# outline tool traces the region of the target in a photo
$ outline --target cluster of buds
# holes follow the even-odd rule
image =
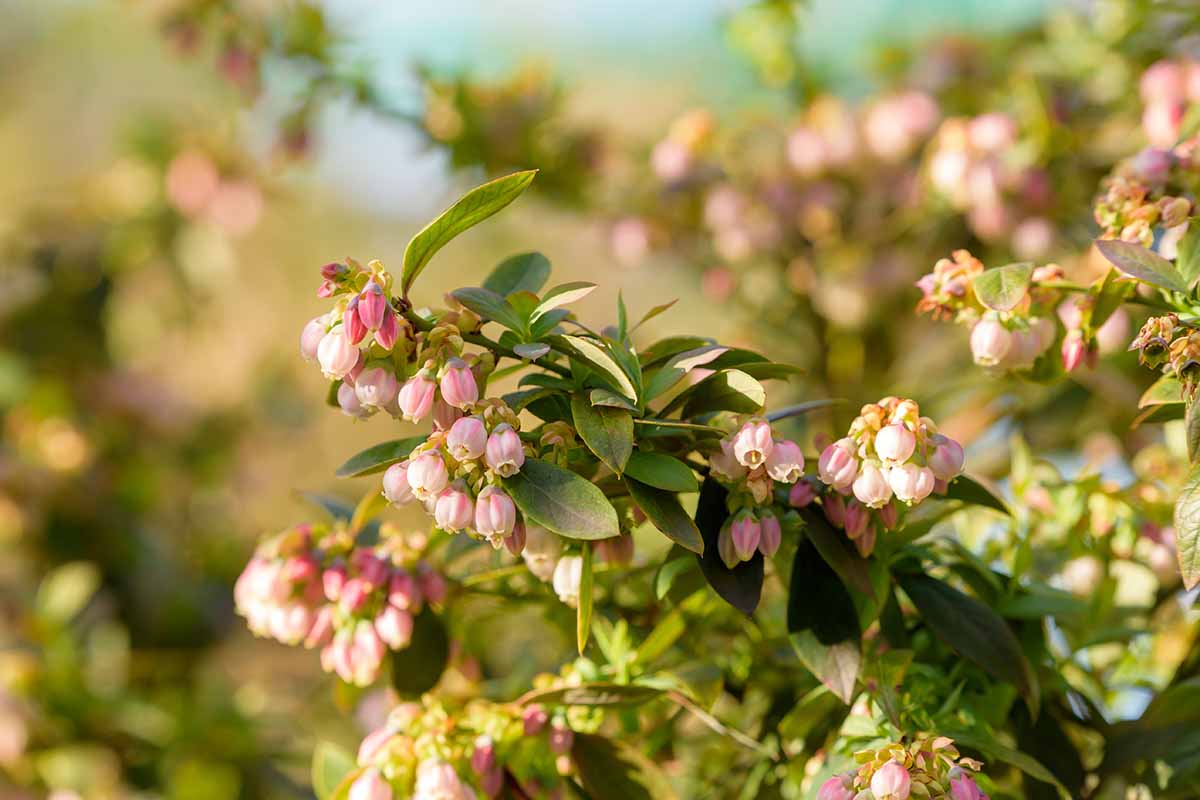
[[[1128,349],[1139,351],[1139,362],[1153,369],[1162,368],[1163,372],[1177,378],[1184,388],[1184,395],[1188,398],[1194,397],[1197,386],[1200,382],[1200,330],[1183,323],[1174,313],[1147,319]]]
[[[1186,229],[1182,227],[1192,214],[1192,202],[1185,197],[1175,196],[1165,193],[1172,169],[1181,160],[1171,151],[1148,148],[1122,163],[1101,184],[1102,192],[1094,204],[1093,215],[1105,238],[1119,239],[1150,247],[1154,243],[1156,225],[1168,230],[1159,246],[1165,257],[1174,257],[1176,244]]]
[[[861,766],[857,769],[830,778],[821,786],[817,794],[818,800],[907,800],[911,797],[935,800],[987,800],[987,796],[977,784],[975,776],[983,767],[978,761],[960,756],[951,739],[944,737],[917,736],[911,744],[895,743],[879,749],[862,751],[855,754],[855,759]]]
[[[718,549],[723,562],[730,568],[750,559],[757,551],[769,558],[775,555],[781,543],[782,530],[779,516],[773,508],[776,484],[792,487],[798,484],[804,474],[804,459],[799,445],[791,440],[776,438],[769,422],[760,418],[751,418],[743,423],[737,430],[720,441],[720,451],[709,456],[710,474],[730,490],[728,501],[732,515],[719,534]]]
[[[415,619],[424,602],[439,603],[445,598],[446,584],[441,574],[390,539],[376,548],[355,547],[352,535],[342,527],[305,525],[289,529],[262,542],[234,586],[236,607],[255,635],[277,639],[281,643],[321,649],[321,663],[326,672],[334,672],[345,682],[363,686],[375,682],[387,652],[408,647]]]
[[[438,428],[404,460],[389,467],[383,475],[383,494],[389,502],[398,506],[418,500],[435,520],[437,527],[449,533],[465,532],[488,542],[497,549],[505,545],[515,556],[524,549],[525,532],[512,499],[501,486],[501,481],[518,473],[525,461],[526,453],[518,431],[520,424],[516,414],[500,400],[472,401],[461,406],[472,413],[454,420],[446,429]],[[459,400],[460,377],[443,382],[452,387],[451,397]]]
[[[426,705],[405,702],[393,708],[383,726],[364,737],[357,754],[358,771],[348,791],[350,800],[390,800],[402,798],[417,800],[474,800],[479,797],[498,798],[504,788],[506,773],[526,797],[543,796],[573,770],[569,755],[575,736],[564,714],[551,715],[540,706],[521,707],[477,701],[453,712],[431,698]]]
[[[818,476],[827,489],[821,495],[822,510],[831,524],[843,529],[864,556],[873,552],[879,529],[891,530],[898,524],[901,507],[917,505],[933,493],[945,493],[949,482],[962,472],[964,457],[962,446],[953,439],[938,433],[932,420],[921,416],[918,405],[913,400],[887,397],[877,403],[865,405],[851,425],[847,436],[824,447],[819,457]]]

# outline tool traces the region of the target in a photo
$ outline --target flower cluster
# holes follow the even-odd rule
[[[720,440],[720,450],[709,457],[711,475],[731,490],[728,503],[733,514],[720,532],[718,547],[723,562],[730,568],[760,552],[767,558],[774,556],[780,546],[782,532],[779,514],[772,508],[776,483],[793,487],[804,475],[804,459],[799,446],[793,441],[776,438],[769,422],[760,418],[752,418],[743,423],[736,431]]]
[[[987,800],[987,796],[977,784],[975,776],[982,768],[982,763],[960,756],[951,739],[944,737],[917,736],[910,744],[895,743],[879,749],[862,751],[855,754],[855,760],[862,765],[857,769],[830,778],[819,788],[817,800],[907,800],[911,797],[935,800]]]
[[[898,524],[901,505],[917,505],[934,492],[944,493],[950,481],[962,472],[964,457],[962,446],[953,439],[938,433],[933,421],[920,415],[919,406],[913,400],[887,397],[874,404],[865,405],[851,425],[847,436],[828,445],[821,452],[818,464],[818,476],[827,489],[821,499],[823,511],[831,523],[843,530],[865,556],[874,550],[879,528],[890,531]]]
[[[1181,321],[1175,313],[1148,318],[1128,349],[1138,351],[1140,363],[1153,369],[1161,368],[1164,373],[1174,377],[1182,384],[1185,397],[1193,398],[1200,381],[1200,330]]]
[[[375,682],[387,651],[407,648],[413,631],[414,617],[425,602],[441,603],[447,590],[444,578],[392,536],[376,548],[355,547],[353,536],[344,528],[302,524],[263,541],[235,584],[235,606],[255,635],[273,638],[285,644],[321,649],[321,666],[349,683],[362,686]]]
[[[383,726],[364,737],[357,754],[358,771],[351,781],[348,797],[352,800],[392,800],[397,797],[418,800],[474,800],[478,797],[498,797],[507,781],[526,796],[539,797],[556,788],[573,768],[569,757],[575,734],[564,713],[551,714],[537,704],[523,707],[476,701],[454,711],[431,699],[424,704],[402,703],[392,710]]]

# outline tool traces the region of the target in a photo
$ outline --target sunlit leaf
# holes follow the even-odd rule
[[[525,518],[565,537],[583,540],[596,540],[614,537],[620,534],[616,511],[600,489],[576,473],[541,460],[527,458],[520,472],[504,480],[504,486]]]
[[[483,287],[501,296],[505,296],[518,292],[537,293],[544,285],[551,273],[551,264],[545,256],[538,252],[527,252],[511,256],[500,263],[483,282]]]
[[[975,277],[973,284],[974,292],[981,303],[988,308],[998,311],[1010,311],[1022,301],[1028,291],[1034,264],[1027,262],[1020,262],[986,270]]]
[[[625,483],[633,500],[657,529],[682,547],[698,554],[704,554],[704,543],[695,522],[687,516],[675,493],[652,487],[626,476]]]
[[[577,432],[594,455],[617,474],[622,474],[633,450],[634,426],[630,411],[604,406],[593,406],[588,397],[577,393],[571,396],[572,419]]]
[[[1183,293],[1187,292],[1186,284],[1171,262],[1150,250],[1134,243],[1110,239],[1102,239],[1095,242],[1097,248],[1106,259],[1127,275],[1159,288]]]
[[[340,478],[358,477],[381,472],[391,465],[407,458],[415,448],[426,441],[426,435],[420,435],[380,443],[358,453],[351,457],[338,468],[335,474]]]

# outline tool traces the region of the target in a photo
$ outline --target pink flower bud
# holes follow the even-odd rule
[[[337,285],[330,281],[323,281],[319,287],[316,293],[319,298],[327,299],[333,296],[337,290]]]
[[[335,281],[339,279],[348,272],[348,268],[341,263],[331,262],[321,267],[320,274],[324,280]]]
[[[964,461],[964,454],[961,445],[956,441],[948,437],[939,434],[932,438],[935,445],[933,453],[929,457],[928,465],[932,470],[934,475],[938,480],[947,481],[951,480],[962,472]]]
[[[361,743],[357,753],[357,763],[361,766],[369,766],[397,733],[390,725],[385,725],[369,733]]]
[[[871,790],[877,800],[907,800],[910,794],[911,786],[911,779],[907,770],[899,763],[895,761],[890,761],[878,769],[872,777],[870,785]]]
[[[395,312],[390,307],[385,310],[382,322],[375,334],[375,340],[380,347],[387,351],[391,351],[399,337],[400,330],[398,318]]]
[[[874,445],[877,455],[886,462],[900,463],[908,460],[914,451],[916,443],[915,435],[905,426],[897,423],[885,426],[876,434]]]
[[[870,520],[870,513],[861,503],[851,500],[846,506],[844,518],[844,530],[849,539],[854,540],[858,538],[867,530]]]
[[[432,417],[433,427],[435,431],[448,431],[453,425],[453,424],[464,416],[464,412],[456,407],[451,406],[439,397],[433,402]]]
[[[821,786],[818,791],[816,800],[853,800],[856,796],[852,782],[841,776],[834,776],[825,781]]]
[[[453,486],[444,489],[438,495],[434,511],[434,515],[437,526],[443,530],[452,533],[467,529],[472,524],[474,517],[474,507],[470,497],[463,489]]]
[[[355,394],[362,405],[370,408],[381,409],[388,407],[396,400],[399,387],[396,377],[389,371],[377,367],[363,370],[355,381]]]
[[[1139,92],[1143,103],[1161,102],[1178,103],[1185,99],[1187,88],[1187,76],[1183,65],[1172,60],[1162,59],[1149,66],[1142,74],[1139,80]]]
[[[745,513],[736,517],[731,526],[731,537],[736,555],[739,561],[748,561],[757,549],[762,535],[761,524],[753,514]]]
[[[357,297],[350,300],[343,314],[343,327],[351,343],[357,345],[364,339],[367,333],[367,327],[363,322],[359,313],[359,302]]]
[[[534,736],[540,733],[548,722],[549,716],[543,707],[537,704],[533,704],[525,708],[522,717],[524,732],[525,736]]]
[[[314,615],[311,626],[304,640],[304,648],[311,649],[325,646],[332,640],[333,632],[333,605],[324,605]]]
[[[328,379],[341,379],[358,363],[359,351],[348,339],[341,328],[336,328],[323,336],[318,345],[317,358],[323,373]]]
[[[975,324],[970,337],[970,345],[975,363],[987,367],[993,367],[1002,363],[1013,346],[1012,333],[999,321],[991,319],[983,319]]]
[[[525,462],[525,452],[518,433],[509,424],[501,424],[496,427],[488,438],[485,448],[485,462],[490,469],[501,477],[510,477],[518,472]]]
[[[747,468],[737,460],[733,450],[732,438],[727,438],[720,441],[721,452],[712,454],[709,458],[711,470],[715,477],[733,483],[741,480],[747,475]]]
[[[382,492],[388,502],[398,506],[406,504],[413,500],[414,496],[408,482],[407,473],[409,463],[407,460],[392,465],[385,471],[382,482]]]
[[[605,563],[621,566],[627,566],[632,562],[634,553],[634,541],[632,535],[621,535],[597,541],[595,545],[598,554]]]
[[[852,440],[846,438],[829,445],[823,450],[818,462],[818,473],[821,480],[828,485],[840,490],[847,488],[853,484],[858,473],[859,465]]]
[[[385,317],[385,313],[388,309],[388,302],[381,286],[372,278],[357,297],[358,305],[358,315],[365,327],[371,330],[379,329]]]
[[[470,796],[452,766],[444,761],[434,760],[425,760],[418,766],[415,790],[411,800],[469,800]]]
[[[776,481],[787,484],[793,484],[803,476],[804,459],[798,444],[789,440],[777,440],[766,460],[767,473]]]
[[[325,595],[330,602],[338,602],[347,580],[347,574],[345,566],[341,564],[337,564],[324,570],[322,574],[322,582]]]
[[[374,623],[375,629],[380,639],[392,650],[399,650],[407,647],[412,637],[414,622],[413,616],[408,612],[400,609],[393,605],[387,604],[376,617]]]
[[[815,500],[816,496],[815,490],[810,482],[806,480],[799,480],[791,488],[788,499],[789,505],[795,508],[803,508],[808,506]]]
[[[504,546],[513,556],[519,556],[523,553],[526,542],[526,528],[523,521],[517,521],[514,525],[512,533],[504,539]]]
[[[560,755],[564,755],[570,752],[574,739],[574,735],[572,729],[566,725],[563,721],[556,719],[551,723],[549,738],[549,744],[553,752]]]
[[[886,530],[893,530],[897,526],[899,519],[899,509],[895,502],[890,502],[878,510],[879,517],[883,525]]]
[[[973,777],[961,771],[958,775],[952,775],[950,782],[950,794],[951,800],[988,800],[986,796],[978,786]]]
[[[482,735],[476,738],[470,760],[472,770],[478,775],[483,775],[493,769],[497,765],[494,743],[491,737],[486,735]]]
[[[446,445],[451,456],[456,460],[462,462],[477,459],[484,453],[488,439],[488,434],[482,418],[472,416],[460,418],[452,424],[446,438]]]
[[[782,534],[780,521],[774,514],[766,513],[762,517],[760,523],[761,532],[758,547],[763,556],[769,558],[773,557],[780,547]]]
[[[1063,341],[1061,351],[1062,362],[1065,370],[1069,372],[1073,371],[1083,363],[1088,354],[1088,347],[1081,331],[1074,330],[1069,332]]]
[[[831,493],[826,495],[822,499],[822,508],[825,518],[835,527],[840,528],[844,526],[845,521],[846,505],[841,495],[836,493]]]
[[[436,384],[421,372],[406,381],[399,391],[398,398],[399,407],[402,417],[406,420],[412,422],[418,422],[430,413],[435,396]]]
[[[415,497],[424,502],[437,497],[447,485],[449,477],[443,458],[437,451],[429,450],[419,455],[409,463],[406,473],[409,485]]]
[[[496,549],[500,548],[505,537],[512,533],[516,522],[516,511],[514,503],[507,493],[497,487],[487,486],[480,492],[475,508],[475,530]]]
[[[360,686],[365,686],[374,682],[378,675],[386,651],[386,647],[370,621],[362,621],[355,628],[353,638],[353,652],[351,656],[353,671],[351,683]]]
[[[388,592],[388,603],[402,610],[416,611],[421,603],[421,594],[416,581],[411,574],[403,570],[395,570],[389,579]]]
[[[356,392],[354,385],[350,383],[342,383],[337,390],[337,397],[338,405],[343,414],[356,419],[363,419],[370,416],[372,410],[364,407],[361,403]]]
[[[751,421],[744,424],[740,430],[733,437],[733,452],[739,463],[748,468],[752,468],[763,465],[773,450],[774,442],[770,425],[764,421]]]
[[[372,590],[370,583],[359,577],[348,579],[341,591],[339,602],[342,609],[349,613],[353,613],[362,609],[370,597]]]
[[[441,605],[446,595],[446,583],[444,577],[438,572],[422,564],[418,576],[418,581],[421,595],[428,602]]]
[[[888,482],[897,499],[909,505],[920,502],[930,494],[934,487],[935,477],[931,469],[927,467],[921,467],[912,463],[905,463],[892,468],[888,475]]]
[[[348,800],[393,800],[393,791],[390,785],[383,777],[378,769],[372,767],[365,770],[352,784],[348,793]]]
[[[558,560],[552,578],[552,586],[561,601],[572,608],[577,607],[582,577],[583,564],[581,556],[566,556]]]
[[[372,589],[380,587],[387,583],[390,573],[390,564],[368,549],[357,549],[351,557],[351,563],[361,579]]]
[[[872,462],[864,462],[858,476],[853,483],[853,493],[858,500],[865,505],[872,508],[880,508],[891,499],[893,489],[878,465]]]
[[[718,553],[722,562],[727,568],[731,569],[738,565],[741,561],[734,544],[732,536],[731,523],[727,521],[722,527],[719,532],[718,541]]]
[[[479,392],[473,372],[462,359],[453,359],[448,362],[440,381],[441,395],[447,404],[465,410],[469,409],[479,398]]]
[[[309,321],[302,330],[300,338],[300,352],[303,359],[307,361],[315,361],[318,356],[319,345],[326,332],[325,316],[320,316]]]

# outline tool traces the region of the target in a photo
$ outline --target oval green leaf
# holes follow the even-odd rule
[[[653,687],[602,682],[594,682],[581,685],[531,691],[517,700],[518,705],[526,705],[536,703],[544,705],[583,706],[623,706],[638,705],[662,696],[663,690]]]
[[[1176,502],[1174,510],[1174,523],[1177,547],[1177,555],[1183,582],[1186,589],[1190,590],[1200,583],[1200,465],[1192,468]]]
[[[680,396],[686,396],[682,416],[687,419],[706,412],[727,411],[744,414],[760,412],[764,406],[766,397],[765,390],[757,380],[738,369],[727,369],[710,376]]]
[[[580,782],[592,800],[676,800],[677,796],[670,783],[655,764],[631,746],[593,734],[576,733],[571,754],[578,771]]]
[[[1027,293],[1033,270],[1033,263],[1021,262],[986,270],[974,279],[973,286],[976,296],[985,307],[998,311],[1010,311],[1020,303]]]
[[[645,452],[636,449],[630,456],[625,466],[625,474],[646,485],[670,492],[687,493],[698,491],[699,487],[693,470],[680,460],[664,454]]]
[[[1186,284],[1171,262],[1149,249],[1136,244],[1119,240],[1098,240],[1094,243],[1102,255],[1122,272],[1127,275],[1159,288],[1183,293],[1187,292]]]
[[[444,624],[439,616],[426,604],[420,613],[415,616],[411,641],[408,647],[392,653],[392,684],[399,694],[405,697],[417,697],[432,689],[438,684],[450,658],[450,640]]]
[[[653,525],[666,536],[686,549],[702,555],[704,551],[704,543],[696,524],[685,512],[675,493],[652,487],[626,476],[625,483],[633,500],[642,510]]]
[[[1011,511],[1004,501],[979,481],[970,477],[963,473],[949,483],[945,498],[959,500],[965,503],[991,508],[1004,514],[1011,515]]]
[[[538,252],[527,252],[511,256],[500,263],[483,282],[483,287],[503,297],[516,292],[537,293],[549,278],[551,271],[551,264],[545,256]]]
[[[427,440],[425,434],[380,443],[358,453],[350,458],[337,469],[336,476],[342,478],[359,477],[380,472],[408,457],[412,450]]]
[[[630,411],[606,406],[593,406],[588,397],[580,393],[571,395],[571,407],[574,426],[592,453],[617,474],[622,473],[633,450],[633,419]]]
[[[616,511],[600,489],[576,473],[538,459],[527,459],[518,474],[504,480],[505,487],[524,516],[529,520],[565,537],[580,540],[596,540],[614,537],[620,534]]]
[[[1170,375],[1164,375],[1148,388],[1139,399],[1138,408],[1143,409],[1148,407],[1183,403],[1183,387],[1178,378]]]
[[[314,748],[311,767],[311,778],[313,791],[319,800],[329,800],[333,798],[340,784],[357,767],[354,757],[342,748],[329,742],[321,741]]]

